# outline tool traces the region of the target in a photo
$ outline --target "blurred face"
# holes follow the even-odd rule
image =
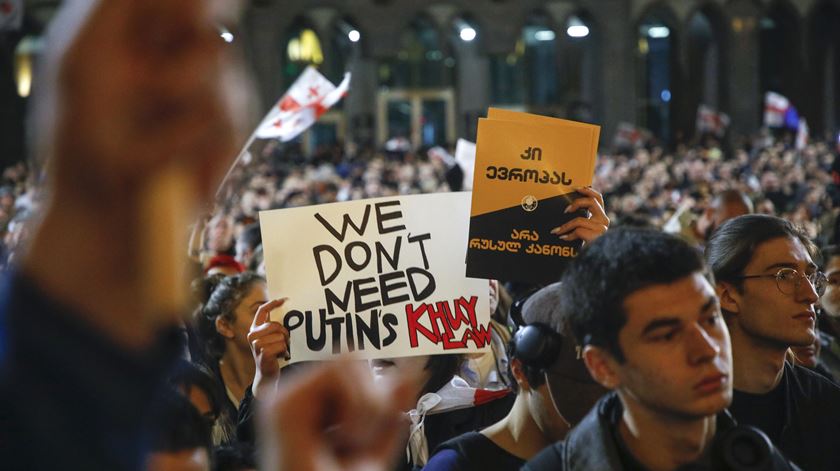
[[[495,312],[498,307],[499,301],[499,284],[498,280],[491,279],[489,282],[489,305],[490,315],[492,316]]]
[[[794,355],[796,363],[811,369],[815,368],[817,366],[821,347],[818,336],[811,345],[802,347],[790,347]]]
[[[780,291],[774,278],[770,276],[761,278],[752,278],[743,280],[743,293],[729,290],[737,306],[737,311],[733,319],[744,333],[758,339],[774,343],[783,348],[794,346],[809,346],[815,341],[815,306],[818,298],[813,286],[805,279],[801,280],[793,294],[785,294]],[[817,268],[803,244],[797,238],[781,237],[764,242],[757,246],[751,260],[744,270],[744,275],[773,275],[781,268],[792,268],[802,273],[810,274],[816,272]]]
[[[208,223],[208,231],[207,246],[211,251],[222,252],[229,249],[233,241],[233,225],[230,219],[225,216],[216,216]]]
[[[398,381],[408,381],[414,386],[411,392],[414,398],[419,396],[423,386],[431,377],[432,372],[425,368],[429,360],[428,354],[423,356],[401,357],[397,358],[377,359],[370,361],[370,366],[376,383],[383,381],[395,382]]]
[[[825,292],[820,299],[820,303],[824,309],[825,313],[832,317],[840,317],[840,257],[835,257],[830,258],[826,267],[825,271],[828,278],[828,284]]]
[[[726,221],[742,215],[749,214],[749,208],[742,203],[736,202],[730,203],[722,203],[717,206],[714,213],[713,220],[712,229],[716,228],[723,224]]]
[[[717,413],[729,405],[732,398],[731,355],[728,331],[722,319],[714,290],[702,274],[697,272],[672,283],[653,285],[636,291],[625,299],[624,305],[627,321],[619,334],[619,344],[625,356],[625,362],[619,363],[609,356],[609,361],[616,376],[619,395],[629,411],[638,411],[691,420],[703,418]]]
[[[240,263],[247,266],[253,254],[253,252],[247,243],[243,240],[237,240],[235,246],[235,259]]]

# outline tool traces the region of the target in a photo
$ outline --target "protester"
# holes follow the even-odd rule
[[[821,358],[822,348],[822,344],[826,341],[822,332],[819,328],[815,328],[816,337],[811,345],[805,346],[792,346],[791,350],[795,364],[800,365],[813,371],[828,379],[834,383],[838,384],[837,380],[824,364]]]
[[[168,376],[169,387],[186,398],[199,413],[210,428],[212,445],[218,447],[226,438],[223,427],[219,420],[226,400],[223,395],[225,390],[219,383],[218,378],[207,368],[200,364],[187,361],[179,361]]]
[[[821,313],[820,321],[821,362],[830,372],[832,376],[836,378],[840,377],[840,335],[840,246],[833,245],[825,247],[822,251],[822,258],[827,280],[825,293],[820,297]]]
[[[258,223],[254,223],[244,228],[237,238],[235,246],[236,260],[245,267],[249,267],[258,247],[260,247],[262,242],[260,228]]]
[[[178,308],[176,287],[148,276],[179,263],[161,256],[167,236],[179,241],[182,223],[148,218],[151,213],[174,211],[179,204],[189,216],[193,210],[191,199],[212,196],[238,141],[231,122],[241,117],[241,84],[227,82],[236,70],[231,50],[219,37],[215,25],[230,20],[213,17],[200,0],[134,2],[127,0],[65,2],[48,30],[39,84],[33,97],[34,162],[49,162],[48,185],[39,222],[13,271],[3,277],[0,298],[0,462],[8,469],[131,470],[142,468],[149,443],[144,424],[167,369],[179,355],[178,326],[183,313]],[[165,187],[186,196],[161,207],[154,189]],[[179,182],[195,191],[178,191]]]
[[[558,307],[562,292],[560,284],[556,283],[540,290],[528,298],[526,302],[520,301],[523,318],[528,325],[521,328],[510,342],[510,369],[517,386],[517,397],[509,414],[500,421],[478,432],[467,433],[441,444],[423,470],[467,470],[472,469],[499,470],[517,469],[542,449],[558,440],[562,440],[568,432],[606,391],[591,378],[578,354],[579,348],[575,343],[565,318],[561,317]]]
[[[834,445],[833,437],[840,433],[840,388],[827,379],[809,370],[786,361],[789,347],[809,347],[816,339],[816,304],[828,281],[814,262],[816,248],[804,233],[789,222],[779,218],[763,215],[746,215],[727,221],[713,235],[706,247],[706,257],[716,279],[716,289],[732,340],[734,383],[735,392],[730,411],[740,423],[752,425],[763,430],[787,457],[807,470],[840,469],[840,449]]]
[[[440,443],[467,432],[478,430],[497,421],[508,413],[515,399],[509,389],[491,390],[478,389],[469,385],[464,379],[457,375],[464,360],[463,354],[439,354],[370,360],[371,370],[376,384],[402,382],[407,394],[417,402],[413,407],[406,409],[409,428],[406,459],[396,467],[401,470],[422,468],[428,461],[430,454]]]
[[[565,439],[541,452],[522,469],[532,470],[706,469],[710,470],[745,469],[756,463],[766,463],[761,469],[794,469],[770,445],[760,432],[736,426],[725,410],[732,396],[732,370],[728,331],[722,320],[713,288],[707,279],[700,253],[679,238],[654,231],[628,228],[610,231],[586,248],[564,273],[561,309],[569,318],[575,335],[584,347],[582,353],[587,368],[597,382],[614,391],[602,398],[583,420]],[[726,439],[734,430],[739,434],[739,441]],[[726,443],[736,443],[738,450],[727,449]]]
[[[198,355],[217,378],[225,398],[219,419],[221,438],[216,440],[217,443],[227,443],[234,439],[239,406],[256,374],[256,368],[252,355],[248,334],[258,309],[267,302],[268,297],[265,279],[255,274],[246,272],[235,276],[214,275],[203,279],[201,285],[203,303],[196,313],[197,332],[205,351]]]
[[[152,418],[153,435],[150,453],[146,461],[146,471],[210,471],[210,456],[211,442],[209,425],[187,399],[174,391],[167,391],[163,398],[159,398],[156,402]]]

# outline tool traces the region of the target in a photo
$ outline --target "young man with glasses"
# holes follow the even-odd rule
[[[788,458],[807,470],[840,470],[840,449],[837,445],[837,438],[840,434],[840,388],[824,378],[789,361],[788,351],[790,347],[811,345],[816,337],[816,304],[826,287],[827,279],[814,262],[816,248],[806,235],[788,221],[767,215],[746,215],[727,221],[713,234],[706,247],[706,258],[716,280],[716,290],[731,335],[734,371],[734,396],[730,410],[739,422],[755,426],[763,430]]]

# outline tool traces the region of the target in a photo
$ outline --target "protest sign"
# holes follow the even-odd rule
[[[549,232],[583,213],[563,213],[567,205],[579,196],[575,189],[590,185],[593,177],[600,128],[594,125],[491,108],[486,119],[479,120],[467,258],[466,274],[470,277],[512,280],[534,283],[556,282],[561,265],[577,256],[581,241],[565,241]]]
[[[445,193],[381,198],[260,212],[260,218],[269,291],[272,298],[287,296],[283,312],[272,312],[272,320],[282,322],[290,332],[290,362],[325,359],[344,352],[355,352],[361,358],[369,359],[445,353],[486,351],[490,342],[489,292],[487,281],[465,278],[463,268],[466,251],[470,201],[470,193]]]

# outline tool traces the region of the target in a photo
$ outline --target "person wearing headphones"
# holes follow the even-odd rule
[[[606,390],[592,379],[581,359],[579,346],[574,341],[565,318],[561,316],[558,308],[561,291],[560,283],[555,283],[539,290],[532,295],[516,302],[511,309],[511,315],[520,326],[508,345],[510,375],[518,392],[511,411],[500,421],[478,432],[467,433],[441,444],[423,470],[446,471],[481,469],[490,471],[517,469],[541,450],[558,440],[562,440],[571,428],[579,421]]]
[[[794,470],[799,468],[787,461],[764,434],[756,428],[737,424],[726,410],[733,398],[733,367],[729,333],[701,255],[694,247],[674,236],[651,230],[620,228],[601,236],[577,257],[562,276],[563,294],[559,299],[561,313],[567,316],[576,339],[581,343],[585,365],[596,382],[611,390],[565,438],[537,454],[523,469],[528,471],[639,470]]]

